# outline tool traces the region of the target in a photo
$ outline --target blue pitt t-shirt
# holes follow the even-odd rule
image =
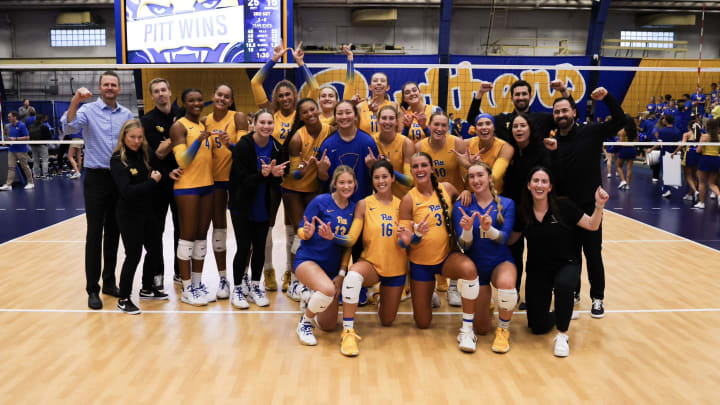
[[[324,151],[327,151],[327,157],[331,160],[331,165],[328,171],[329,181],[331,181],[333,176],[334,170],[341,165],[346,165],[350,167],[354,170],[358,186],[351,199],[354,203],[372,194],[372,185],[370,177],[370,171],[365,162],[365,157],[369,154],[368,149],[372,150],[374,155],[377,157],[379,153],[374,139],[370,135],[358,129],[355,137],[352,141],[347,142],[342,139],[337,131],[325,140],[322,144],[318,154],[318,159],[322,156]]]
[[[498,205],[494,200],[485,208],[480,207],[473,193],[471,204],[467,207],[462,207],[465,212],[470,215],[475,212],[479,212],[482,215],[489,213],[494,227],[499,230],[503,237],[503,243],[500,244],[484,236],[484,232],[480,227],[480,218],[474,218],[473,235],[473,245],[465,249],[465,254],[469,256],[478,267],[485,267],[491,263],[496,263],[501,260],[513,259],[511,253],[507,245],[507,242],[512,232],[515,221],[515,205],[512,200],[501,196],[500,199],[504,221],[502,225],[498,225],[497,221],[498,211]],[[460,211],[461,203],[459,199],[454,205],[452,216],[458,241],[463,230],[459,223],[462,218],[462,212]]]
[[[264,182],[260,182],[255,194],[249,217],[249,220],[256,222],[265,222],[269,220],[268,215],[268,211],[266,201],[266,194],[267,184]],[[258,171],[262,171],[262,164],[270,164],[271,160],[272,146],[272,142],[268,142],[265,147],[259,147],[256,142],[254,145],[257,158]]]
[[[330,225],[333,231],[337,235],[345,235],[349,230],[353,220],[353,215],[355,207],[355,203],[351,201],[345,208],[340,208],[335,202],[331,194],[321,194],[314,198],[305,210],[304,217],[311,221],[314,216],[318,217],[323,222]],[[338,240],[328,240],[321,237],[317,231],[318,223],[316,223],[316,231],[310,239],[302,241],[300,247],[297,252],[297,256],[309,260],[315,260],[325,262],[328,266],[327,271],[337,271],[345,248],[340,243]],[[304,218],[299,225],[301,229],[304,225]]]
[[[15,141],[21,137],[29,136],[29,132],[25,124],[18,120],[15,125],[9,124],[9,134],[8,136],[10,141]],[[28,144],[13,144],[9,146],[9,152],[20,153],[25,153],[29,151]]]

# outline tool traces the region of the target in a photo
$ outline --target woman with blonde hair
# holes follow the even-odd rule
[[[116,216],[125,251],[126,257],[122,267],[120,281],[120,295],[117,309],[128,314],[140,314],[140,309],[130,299],[135,272],[140,261],[143,247],[149,252],[157,252],[161,250],[161,241],[158,232],[157,218],[154,214],[152,204],[152,191],[162,177],[159,171],[150,169],[148,147],[141,122],[136,119],[126,121],[120,130],[118,142],[111,157],[110,171],[119,193],[119,197],[116,209]],[[143,290],[152,291],[155,299],[167,299],[167,295],[153,288],[153,272],[143,272]],[[156,253],[150,257],[159,257]]]

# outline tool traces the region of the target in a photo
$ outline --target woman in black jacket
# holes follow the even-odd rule
[[[280,199],[280,183],[288,162],[279,162],[281,154],[281,144],[271,136],[274,129],[273,114],[263,108],[254,115],[254,125],[255,131],[243,136],[234,148],[232,154],[232,163],[230,177],[230,203],[231,217],[237,245],[237,249],[233,262],[233,277],[235,284],[231,302],[236,308],[245,309],[249,307],[248,300],[259,306],[268,306],[269,302],[260,283],[265,257],[265,246],[273,204]],[[252,250],[250,291],[246,298],[242,290],[241,284],[252,245]]]
[[[143,245],[148,252],[158,253],[161,248],[159,231],[156,217],[153,212],[152,203],[152,191],[161,178],[160,172],[151,169],[149,163],[148,146],[141,123],[138,119],[127,120],[120,131],[118,142],[113,152],[110,163],[112,177],[118,189],[119,195],[116,211],[117,221],[125,250],[126,257],[122,267],[120,281],[120,296],[117,309],[128,314],[139,314],[140,310],[130,299],[135,272],[141,257]],[[153,288],[153,272],[147,272],[143,276],[143,287],[140,293],[140,298],[167,299],[167,295]]]
[[[531,169],[537,166],[550,167],[550,153],[545,147],[541,140],[532,136],[533,129],[530,116],[525,113],[519,113],[511,120],[512,144],[515,150],[512,161],[506,173],[504,190],[502,195],[513,200],[517,207],[520,203],[523,190],[527,188],[527,179]],[[516,264],[517,273],[516,290],[520,293],[524,265],[523,260],[525,239],[521,236],[517,242],[509,246]],[[524,310],[526,305],[522,302],[519,309]]]

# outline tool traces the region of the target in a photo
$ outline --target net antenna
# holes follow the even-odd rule
[[[698,88],[700,88],[701,78],[701,73],[702,53],[704,33],[705,8],[705,3],[703,3],[701,18],[700,38],[699,45],[698,71],[697,76],[697,80],[696,93]],[[698,113],[699,105],[696,104],[694,107],[694,113],[697,118]],[[698,93],[698,97],[700,96]]]

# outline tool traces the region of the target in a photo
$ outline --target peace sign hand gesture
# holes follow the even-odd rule
[[[472,230],[472,229],[474,225],[474,219],[477,215],[478,217],[478,212],[473,212],[472,215],[468,216],[466,212],[464,211],[462,207],[459,207],[461,214],[462,212],[462,217],[460,221],[460,226],[464,229],[462,230],[468,231]]]
[[[304,223],[303,228],[304,236],[306,240],[311,238],[313,235],[315,231],[315,222],[317,219],[317,217],[313,217],[312,221],[309,221],[304,215],[303,217]]]
[[[330,225],[327,223],[321,222],[323,221],[316,217],[314,217],[320,225],[318,228],[318,234],[323,238],[327,240],[332,240],[335,236]]]
[[[489,214],[489,210],[486,214],[482,215],[478,213],[476,213],[480,219],[480,225],[483,231],[488,232],[492,226],[492,218]]]

